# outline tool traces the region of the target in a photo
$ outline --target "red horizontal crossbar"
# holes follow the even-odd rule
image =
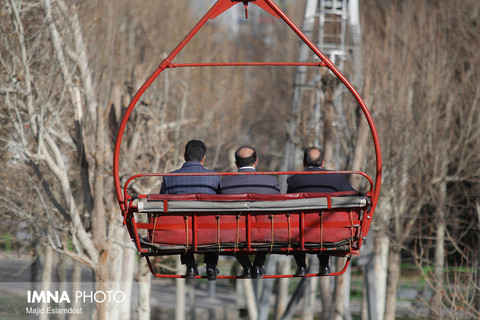
[[[179,64],[169,63],[167,68],[193,67],[202,67],[223,66],[221,67],[230,66],[242,66],[240,67],[249,66],[305,66],[322,67],[326,66],[324,62],[320,62],[301,63],[291,62],[237,62],[215,63],[177,63]]]

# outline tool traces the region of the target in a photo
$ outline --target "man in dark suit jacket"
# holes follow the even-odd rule
[[[220,178],[219,176],[165,176],[160,191],[161,194],[191,194],[195,193],[208,194],[216,194],[218,189]],[[202,167],[206,157],[206,147],[202,141],[196,140],[191,140],[186,144],[184,156],[185,162],[181,168],[171,173],[205,172],[215,172]],[[218,260],[218,254],[206,254],[204,259],[207,266],[207,276],[208,280],[216,280],[219,271],[216,267]],[[197,265],[195,261],[193,253],[181,254],[181,262],[187,266],[186,275],[187,278],[193,278],[198,274]]]
[[[303,175],[296,175],[292,176],[287,179],[287,193],[314,192],[328,192],[351,191],[356,191],[345,179],[344,175],[340,174],[307,174]],[[324,161],[324,151],[316,147],[310,147],[304,150],[304,157],[303,162],[305,171],[328,171],[322,168]],[[296,253],[294,255],[297,265],[296,275],[302,276],[306,274],[305,253]],[[330,273],[329,260],[329,256],[324,254],[317,254],[320,262],[320,275],[327,275]]]
[[[195,193],[204,194],[217,194],[218,186],[220,180],[220,176],[165,176],[160,191],[161,194],[191,194]],[[201,173],[206,172],[216,172],[203,167],[204,161],[206,157],[206,148],[203,142],[196,140],[191,140],[186,144],[184,158],[185,158],[185,162],[180,169],[174,171],[171,173],[186,173],[197,172]]]
[[[219,193],[224,194],[261,193],[262,194],[276,194],[280,193],[278,183],[275,177],[264,175],[235,175],[224,178],[220,182],[219,189]],[[245,278],[261,278],[265,273],[263,266],[266,259],[266,254],[259,254],[261,253],[255,255],[253,266],[247,255],[237,255],[236,258],[243,267],[242,276]],[[248,146],[241,146],[235,153],[236,166],[237,166],[239,172],[255,172],[258,161],[255,149]]]

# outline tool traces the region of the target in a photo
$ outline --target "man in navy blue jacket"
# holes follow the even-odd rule
[[[165,176],[160,191],[161,194],[191,194],[195,193],[206,194],[216,194],[220,178],[219,176]],[[184,154],[185,162],[181,168],[172,172],[173,173],[193,173],[197,172],[201,173],[206,172],[216,172],[205,168],[203,166],[206,156],[206,148],[203,142],[196,140],[191,140],[186,145]]]
[[[291,193],[310,192],[315,193],[328,192],[351,191],[356,191],[346,180],[343,174],[304,174],[300,175],[293,175],[287,179],[287,193]],[[316,147],[310,147],[304,150],[304,157],[303,162],[305,171],[328,171],[322,168],[324,161],[324,151]],[[302,276],[306,274],[305,253],[296,253],[294,255],[297,265],[296,275]],[[327,275],[330,273],[329,260],[329,256],[324,254],[319,254],[320,268],[319,273],[322,275]]]
[[[216,194],[218,189],[220,178],[219,176],[165,176],[160,191],[161,194],[192,194],[196,193],[205,194]],[[208,172],[215,172],[202,167],[206,157],[206,147],[202,141],[196,140],[191,140],[186,144],[184,156],[185,162],[181,168],[171,173]],[[218,260],[218,254],[206,254],[204,259],[207,266],[207,276],[208,280],[216,280],[219,271],[216,267]],[[181,254],[181,262],[187,266],[186,275],[187,278],[193,278],[198,274],[197,265],[195,261],[193,253]]]
[[[219,193],[224,194],[261,193],[259,194],[277,194],[280,192],[278,183],[275,177],[266,175],[233,175],[220,180]],[[263,266],[266,259],[266,254],[255,254],[253,267],[248,255],[237,255],[236,257],[243,268],[242,276],[245,278],[261,278],[265,273]],[[241,146],[235,153],[235,162],[239,172],[255,172],[258,161],[255,149],[249,146]]]

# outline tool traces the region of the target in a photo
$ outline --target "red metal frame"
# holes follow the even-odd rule
[[[367,178],[372,188],[370,192],[371,204],[367,219],[363,219],[362,226],[362,233],[361,244],[368,231],[376,206],[380,191],[382,168],[382,163],[379,139],[372,117],[365,103],[357,91],[335,66],[272,0],[218,0],[165,59],[160,64],[157,68],[136,93],[129,105],[120,124],[115,146],[113,162],[113,172],[116,194],[120,208],[125,219],[134,219],[132,212],[132,200],[127,191],[127,186],[132,180],[142,176],[158,176],[171,174],[156,174],[144,173],[133,176],[127,182],[122,190],[119,171],[119,163],[121,144],[126,125],[133,110],[140,98],[148,88],[163,71],[168,68],[188,67],[237,66],[302,66],[325,67],[331,70],[349,90],[360,106],[369,126],[374,144],[376,163],[375,179],[373,181],[366,174],[355,171],[341,171],[337,173],[349,173],[360,174]],[[172,61],[185,46],[205,24],[209,20],[215,18],[238,3],[242,3],[245,8],[246,16],[248,16],[248,4],[253,3],[271,14],[275,17],[283,20],[302,40],[320,60],[320,62],[301,63],[295,62],[234,62],[212,63],[172,63]],[[140,248],[137,232],[134,224],[128,224],[128,229],[138,248]],[[302,172],[270,172],[271,175],[282,174],[305,174]],[[283,276],[267,276],[272,278]],[[350,260],[349,259],[344,269],[345,270]],[[223,175],[232,173],[219,173]],[[266,173],[253,173],[257,175]],[[152,265],[147,257],[147,262]]]

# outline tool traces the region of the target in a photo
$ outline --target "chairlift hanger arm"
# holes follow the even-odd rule
[[[145,91],[166,68],[175,66],[172,61],[185,46],[209,19],[213,19],[240,2],[246,7],[250,2],[255,4],[274,16],[283,20],[321,60],[320,65],[328,67],[342,82],[347,87],[359,104],[369,125],[374,142],[376,161],[376,174],[372,199],[372,213],[374,211],[380,190],[382,165],[381,155],[378,135],[370,113],[366,105],[356,90],[334,65],[313,43],[272,0],[218,0],[169,55],[163,60],[159,66],[137,92],[128,107],[120,124],[115,147],[113,166],[114,181],[118,202],[123,213],[126,213],[128,199],[124,198],[120,181],[119,168],[119,157],[122,137],[129,118],[135,106]],[[223,65],[237,66],[246,65],[245,63],[228,63]],[[250,63],[249,65],[269,65],[264,63]],[[177,64],[176,66],[193,66],[186,64]],[[221,65],[219,64],[209,64],[212,65]],[[208,64],[201,64],[205,66]]]
[[[188,250],[200,253],[209,252],[211,243],[208,233],[200,238],[201,232],[206,226],[214,224],[214,228],[208,227],[207,231],[216,229],[219,248],[213,251],[219,254],[235,254],[239,250],[245,254],[253,254],[259,250],[266,251],[265,247],[253,247],[251,241],[264,242],[264,238],[255,238],[255,234],[264,234],[265,222],[255,222],[254,216],[268,216],[267,228],[272,234],[270,249],[281,254],[288,254],[292,251],[291,243],[297,241],[297,247],[292,250],[315,252],[328,250],[329,254],[347,255],[348,259],[343,269],[330,275],[339,275],[345,271],[352,255],[358,254],[363,241],[367,235],[380,190],[381,174],[381,156],[377,133],[370,113],[359,94],[334,65],[282,11],[272,0],[217,0],[213,6],[166,58],[160,64],[137,92],[128,106],[120,124],[114,151],[113,171],[116,194],[127,229],[139,253],[146,258],[152,273],[156,276],[178,278],[184,276],[158,274],[153,270],[149,256],[159,254],[178,254]],[[361,171],[336,171],[331,173],[361,174],[368,180],[370,187],[365,196],[370,199],[366,206],[344,208],[339,211],[329,207],[331,203],[331,195],[312,194],[312,198],[327,197],[327,208],[335,210],[329,212],[343,227],[348,227],[348,231],[335,229],[338,224],[324,223],[324,211],[318,212],[313,209],[306,213],[308,205],[302,203],[302,210],[284,213],[286,223],[274,218],[269,206],[264,214],[256,211],[253,215],[244,213],[242,230],[245,240],[241,240],[245,247],[238,248],[239,239],[235,240],[237,245],[233,247],[220,248],[222,234],[230,237],[228,219],[234,217],[230,214],[220,215],[206,215],[193,211],[179,217],[182,230],[178,236],[186,241],[178,242],[174,241],[174,245],[183,244],[181,249],[168,249],[157,247],[151,252],[151,245],[164,243],[161,233],[155,241],[154,235],[170,225],[175,214],[169,213],[167,222],[161,228],[156,228],[157,217],[161,221],[163,214],[147,213],[152,221],[145,223],[135,221],[135,214],[139,214],[140,202],[148,201],[150,195],[131,195],[126,191],[135,178],[171,175],[187,175],[174,173],[141,173],[128,178],[122,190],[119,172],[119,159],[122,137],[129,118],[140,98],[157,77],[167,68],[188,67],[204,67],[206,66],[303,66],[328,67],[350,91],[359,104],[370,127],[374,142],[376,157],[376,176],[374,181]],[[248,4],[253,3],[275,17],[283,20],[305,43],[320,60],[314,63],[300,62],[293,63],[275,62],[184,63],[174,65],[173,60],[209,19],[213,19],[240,2],[244,5],[246,18],[248,18]],[[320,234],[320,239],[307,237],[306,229],[311,225],[326,229],[325,236],[329,235],[330,248],[324,248],[323,230]],[[191,173],[195,175],[267,174],[272,175],[311,174],[313,172],[257,172],[255,173]],[[151,244],[145,247],[144,238],[140,239],[139,231],[148,232]],[[264,278],[274,278],[293,277],[293,275],[269,275]],[[281,241],[274,246],[274,230]],[[291,232],[294,224],[298,234],[294,239]],[[282,232],[282,223],[289,229],[288,235]],[[266,200],[270,201],[285,200],[272,196]],[[240,220],[236,220],[237,236],[239,234]],[[235,276],[219,276],[220,278],[238,278]],[[231,239],[227,237],[224,244],[232,243]],[[220,223],[220,216],[228,220]],[[172,244],[168,235],[167,246]],[[207,222],[201,223],[200,219],[207,219]],[[260,207],[264,208],[265,204],[260,202]],[[191,232],[194,238],[188,240]],[[285,194],[277,196],[289,198]],[[262,200],[254,197],[250,200]],[[306,196],[289,194],[297,197]],[[196,198],[187,200],[194,202]],[[349,241],[347,246],[343,241]],[[317,276],[315,273],[307,276]],[[209,239],[205,243],[205,236]],[[168,194],[167,198],[174,196]],[[307,248],[306,241],[310,243]],[[178,228],[175,224],[172,228]]]

